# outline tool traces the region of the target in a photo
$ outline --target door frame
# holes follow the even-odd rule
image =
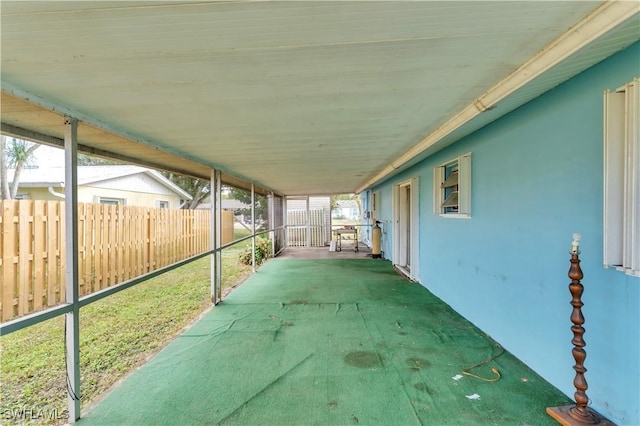
[[[401,272],[414,281],[419,281],[419,189],[417,177],[412,177],[393,186],[393,241],[392,262]],[[407,246],[409,249],[409,259],[406,258]],[[408,198],[405,192],[408,187],[409,193]],[[409,233],[407,233],[407,227],[408,225]]]

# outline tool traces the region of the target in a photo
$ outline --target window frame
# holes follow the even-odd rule
[[[109,205],[122,206],[126,205],[126,198],[108,197],[96,196],[96,203],[102,205]]]
[[[471,152],[469,152],[449,160],[434,168],[434,186],[433,190],[434,196],[433,204],[434,210],[434,214],[447,218],[471,218]],[[445,203],[451,204],[445,207]]]
[[[605,268],[612,267],[633,276],[640,276],[640,178],[640,104],[640,79],[635,79],[614,91],[605,90],[603,99],[604,109],[603,156],[604,162],[603,233],[603,264]]]

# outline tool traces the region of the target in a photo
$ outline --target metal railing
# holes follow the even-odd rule
[[[271,233],[283,235],[284,231],[284,227],[279,227],[274,229],[264,230],[251,235],[240,238],[216,248],[204,252],[179,261],[145,274],[139,276],[83,297],[78,300],[80,308],[132,287],[143,282],[202,258],[216,253],[241,242],[257,237],[264,234]],[[2,323],[0,325],[0,335],[5,335],[28,327],[70,312],[74,309],[72,303],[65,303],[60,305]]]

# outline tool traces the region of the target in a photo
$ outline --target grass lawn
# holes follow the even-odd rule
[[[82,406],[85,407],[96,400],[115,383],[168,343],[178,333],[210,306],[210,261],[208,257],[199,260],[82,308],[80,314],[80,357]],[[0,424],[24,423],[24,418],[14,417],[21,410],[26,410],[26,417],[37,417],[36,423],[65,423],[67,414],[64,344],[64,317],[58,317],[0,338]],[[251,267],[237,262],[239,250],[247,244],[239,244],[223,251],[223,292],[244,279],[251,271]],[[57,416],[58,420],[47,418]]]

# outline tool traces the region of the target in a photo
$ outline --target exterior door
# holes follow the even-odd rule
[[[392,259],[397,268],[410,278],[414,280],[418,281],[419,252],[418,232],[419,226],[419,213],[418,215],[419,200],[418,181],[416,177],[395,186],[393,194],[394,210],[394,247]]]

